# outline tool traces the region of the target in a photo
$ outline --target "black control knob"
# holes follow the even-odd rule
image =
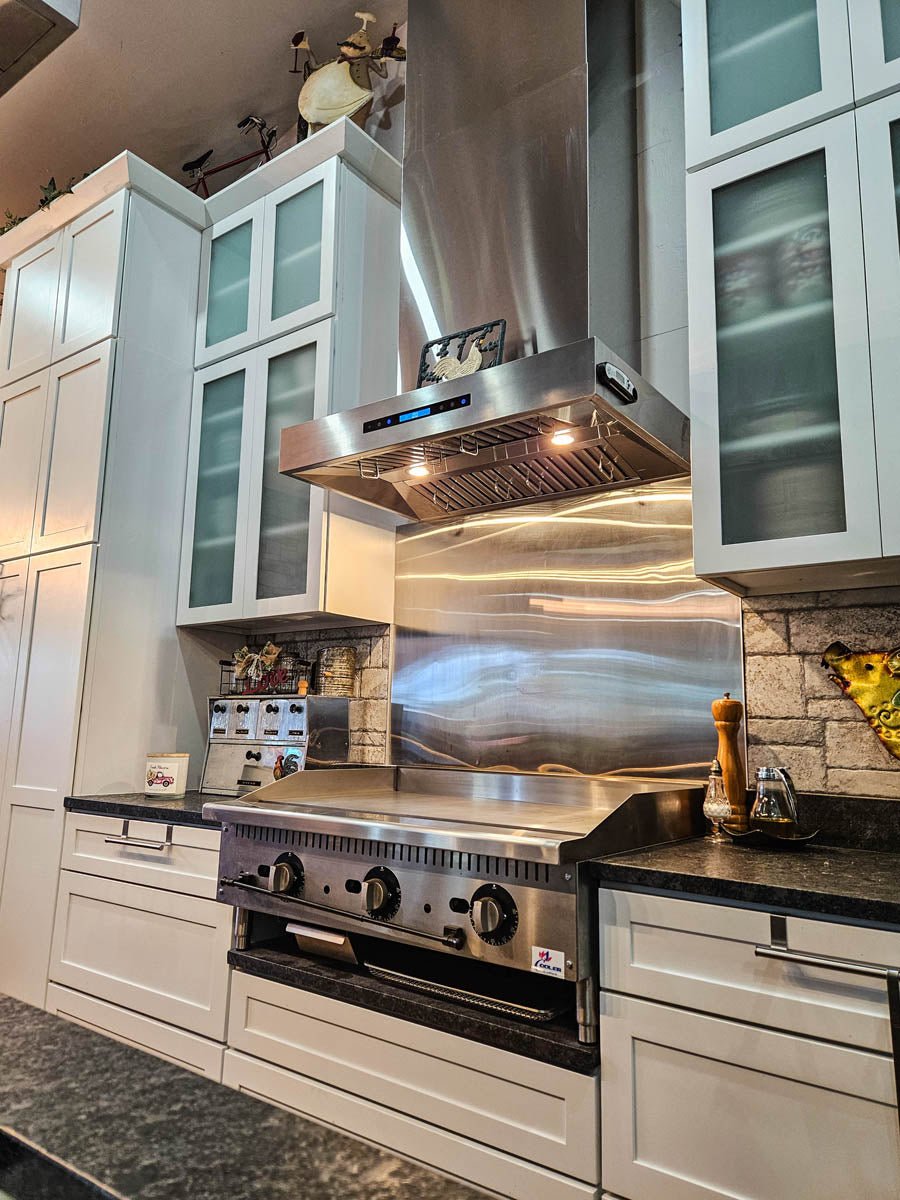
[[[225,706],[218,704],[214,704],[213,709],[214,713],[223,713],[225,710]]]
[[[367,874],[363,882],[362,892],[365,909],[368,915],[383,920],[391,919],[399,910],[401,898],[400,884],[393,872],[384,867],[376,867]]]
[[[289,710],[291,714],[302,713],[303,711],[303,704],[290,704]]]
[[[266,704],[265,712],[269,714],[273,714],[278,713],[279,709],[277,704]]]
[[[261,761],[262,755],[259,751],[256,752],[249,750],[245,754],[246,760],[250,761],[254,760],[258,762]]]
[[[512,896],[503,888],[494,884],[487,884],[477,889],[472,898],[470,918],[475,931],[482,940],[491,945],[501,945],[511,940],[518,928],[518,910]]]

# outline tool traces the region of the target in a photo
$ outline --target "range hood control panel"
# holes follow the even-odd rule
[[[401,426],[413,421],[471,406],[471,394],[466,394],[454,398],[416,407],[364,422],[363,427],[363,433],[371,433],[385,428]]]

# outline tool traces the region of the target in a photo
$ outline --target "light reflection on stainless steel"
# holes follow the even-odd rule
[[[527,771],[698,777],[716,750],[709,703],[724,690],[742,694],[740,608],[738,599],[694,577],[692,567],[690,484],[676,480],[578,501],[564,500],[436,525],[410,527],[398,533],[396,611],[397,630],[393,692],[393,762]]]

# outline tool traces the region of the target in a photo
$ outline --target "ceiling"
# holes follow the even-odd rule
[[[336,42],[360,27],[354,12],[366,8],[379,18],[369,34],[375,43],[406,17],[407,0],[262,0],[152,0],[83,0],[80,28],[0,99],[0,208],[27,217],[40,200],[39,187],[54,175],[58,184],[97,168],[126,148],[180,180],[180,165],[212,147],[216,151],[210,166],[251,150],[252,136],[243,137],[234,126],[251,112],[279,126],[279,148],[293,144],[299,76],[288,73],[294,59],[289,40],[297,30],[305,28],[314,51],[322,60],[336,53]],[[402,133],[396,103],[375,114],[378,140],[399,156]],[[402,91],[394,78],[390,98],[399,101]],[[235,176],[223,172],[219,179],[227,183]]]

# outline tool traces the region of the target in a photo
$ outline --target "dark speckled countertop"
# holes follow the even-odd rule
[[[57,1017],[0,995],[0,1125],[5,1125],[131,1200],[432,1200],[475,1200],[484,1193],[377,1149],[344,1134],[269,1105]]]
[[[731,845],[717,845],[706,839],[693,840],[619,855],[592,863],[593,876],[603,887],[638,886],[684,894],[800,911],[820,915],[900,926],[900,853],[811,844],[800,851],[759,850]]]
[[[222,800],[221,796],[210,795],[195,791],[189,791],[182,797],[148,796],[143,793],[131,793],[74,797],[65,797],[65,809],[72,811],[135,820],[156,820],[180,824],[201,824],[213,828],[219,828],[218,822],[204,822],[202,815],[203,803]]]

